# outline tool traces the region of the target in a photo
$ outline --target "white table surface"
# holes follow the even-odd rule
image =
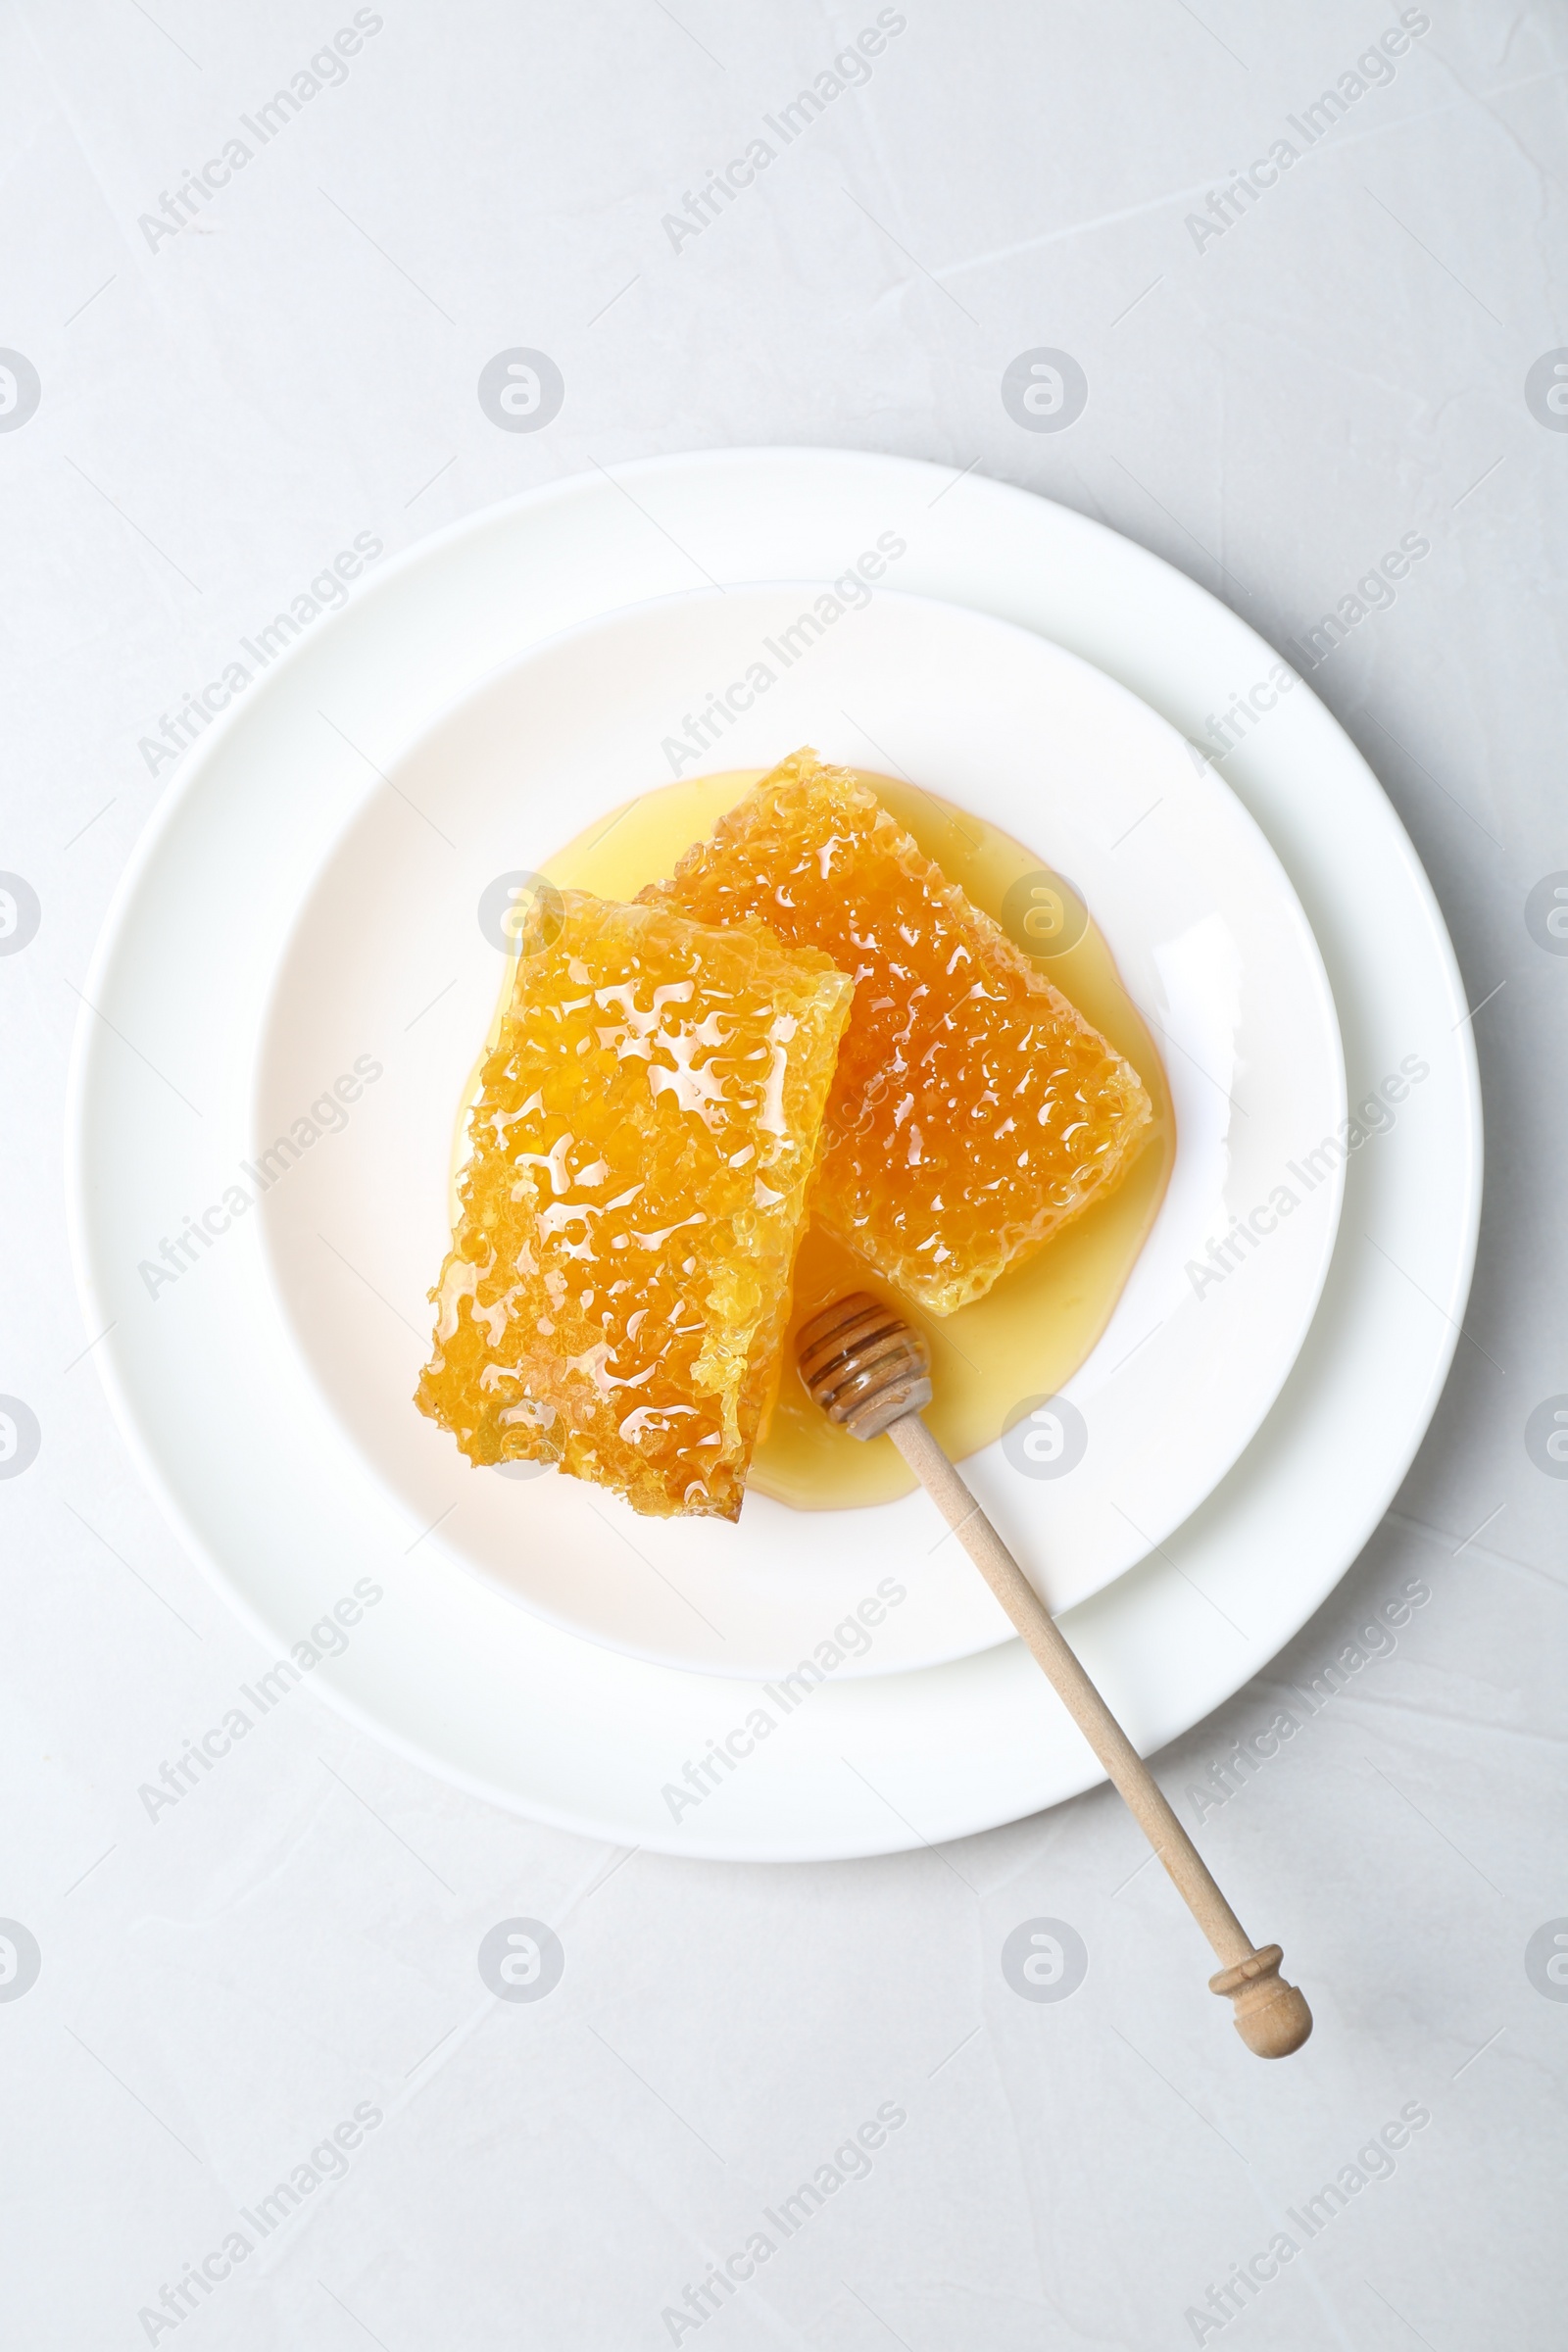
[[[1568,439],[1526,405],[1526,371],[1568,337],[1562,164],[1568,26],[1547,8],[1446,4],[1312,146],[1287,126],[1400,19],[1392,3],[1283,12],[1259,0],[908,1],[879,56],[720,215],[672,250],[669,214],[878,16],[763,0],[614,0],[594,10],[385,4],[346,70],[263,143],[241,128],[356,13],[183,0],[35,0],[0,21],[8,235],[0,337],[38,370],[38,411],[0,440],[6,744],[0,862],[38,894],[38,935],[0,963],[5,1188],[0,1388],[36,1413],[41,1450],[1,1492],[6,1821],[0,1910],[37,1939],[38,1980],[0,2007],[5,2340],[73,2352],[156,2341],[230,2348],[772,2346],[955,2352],[1192,2344],[1560,2352],[1568,2000],[1525,1951],[1568,1907],[1560,1836],[1567,1489],[1526,1451],[1528,1415],[1568,1386],[1562,1297],[1564,957],[1526,927],[1531,889],[1568,864],[1560,611]],[[1412,1579],[1431,1596],[1280,1754],[1204,1814],[1203,1842],[1247,1917],[1279,1935],[1319,2019],[1307,2051],[1277,2069],[1250,2059],[1207,1992],[1197,1934],[1107,1790],[957,1847],[829,1868],[699,1867],[603,1848],[495,1813],[384,1752],[300,1690],[197,1789],[152,1821],[138,1792],[265,1663],[139,1491],[83,1350],[60,1196],[65,1075],[79,988],[113,884],[172,767],[138,747],[360,532],[392,550],[517,489],[657,451],[766,442],[845,444],[974,466],[1092,513],[1194,573],[1283,647],[1411,532],[1432,552],[1312,674],[1394,796],[1445,905],[1476,1012],[1490,1144],[1486,1222],[1467,1331],[1434,1429],[1392,1513],[1327,1607],[1263,1676],[1157,1762],[1190,1824],[1196,1785]],[[1088,409],[1063,432],[1024,431],[1002,405],[1002,371],[1035,347],[1068,350],[1088,376]],[[476,1972],[480,1938],[519,1915],[560,1934],[565,1975],[542,2001],[498,2001]],[[557,361],[566,398],[542,431],[499,431],[475,397],[484,363],[520,345]],[[1068,2000],[1025,2001],[1002,1975],[1003,1939],[1039,1916],[1072,1924],[1090,1966]],[[763,2218],[887,2104],[906,2121],[793,2233]],[[138,222],[237,131],[255,152],[177,237]],[[248,2216],[359,2107],[380,2121],[266,2234]],[[1188,225],[1215,188],[1285,136],[1302,155],[1218,236]],[[771,2256],[708,2312],[686,2290],[761,2230]],[[1341,2170],[1405,2108],[1431,2117],[1365,2183]],[[209,2291],[175,2283],[239,2230],[250,2247]],[[1237,2265],[1263,2253],[1250,2298],[1204,2305]]]

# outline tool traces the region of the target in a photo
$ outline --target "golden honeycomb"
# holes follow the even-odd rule
[[[822,1118],[853,986],[822,952],[782,946],[760,921],[715,930],[669,908],[616,904],[569,891],[534,906],[521,943],[514,987],[469,1120],[470,1155],[460,1181],[460,1216],[438,1287],[435,1345],[415,1399],[475,1464],[535,1459],[612,1489],[643,1513],[736,1517],[754,1443],[777,1379],[794,1257],[820,1145]]]
[[[828,1108],[826,1146],[811,1208],[816,1221],[923,1307],[944,1315],[985,1295],[1001,1275],[1117,1184],[1152,1130],[1152,1102],[1134,1070],[915,844],[850,770],[825,766],[805,749],[786,759],[678,861],[672,880],[648,886],[641,899],[717,925],[761,918],[785,944],[821,949],[857,985]]]

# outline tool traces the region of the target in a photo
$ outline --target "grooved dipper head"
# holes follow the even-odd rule
[[[855,1438],[863,1441],[885,1432],[893,1422],[931,1402],[930,1354],[923,1337],[895,1311],[867,1294],[853,1294],[838,1300],[809,1320],[796,1337],[801,1374],[814,1400]]]

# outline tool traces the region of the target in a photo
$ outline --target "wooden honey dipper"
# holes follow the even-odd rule
[[[1033,1588],[920,1415],[932,1397],[929,1350],[922,1336],[892,1309],[864,1293],[835,1300],[803,1327],[797,1340],[799,1365],[808,1390],[829,1416],[861,1442],[886,1433],[932,1497],[1053,1686],[1159,1858],[1222,1965],[1209,1989],[1233,1999],[1235,2027],[1250,2049],[1263,2057],[1279,2058],[1298,2049],[1311,2034],[1312,2016],[1303,1994],[1280,1977],[1281,1946],[1254,1947],[1167,1801]]]

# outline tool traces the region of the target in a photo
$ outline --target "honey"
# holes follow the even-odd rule
[[[572,890],[535,902],[521,939],[509,996],[467,1122],[470,1151],[460,1181],[453,1246],[431,1298],[438,1308],[434,1348],[415,1399],[477,1465],[523,1459],[549,1462],[619,1493],[643,1513],[736,1517],[754,1443],[776,1385],[795,1259],[852,984],[822,953],[782,947],[760,922],[716,930],[665,909],[618,905]]]
[[[672,880],[648,886],[642,897],[711,924],[760,916],[786,944],[819,946],[857,984],[829,1105],[827,1141],[812,1208],[815,1221],[913,1302],[940,1316],[974,1301],[1126,1174],[1152,1124],[1150,1101],[1135,1072],[991,918],[976,908],[854,775],[801,751],[785,760],[679,860]]]
[[[1045,963],[1054,983],[1136,1071],[1152,1103],[1150,1139],[1116,1191],[1091,1205],[979,1299],[945,1317],[920,1318],[934,1358],[935,1400],[924,1416],[956,1461],[993,1442],[1020,1400],[1057,1393],[1086,1359],[1103,1333],[1160,1207],[1174,1156],[1175,1126],[1165,1075],[1153,1040],[1120,979],[1112,955],[1091,917],[1071,945]],[[770,1419],[754,1451],[748,1486],[799,1510],[871,1505],[907,1493],[914,1482],[892,1446],[859,1444],[828,1421],[807,1396],[794,1369],[793,1331],[833,1297],[867,1286],[866,1267],[812,1221],[799,1252],[783,1374]],[[654,878],[669,875],[683,853],[755,786],[763,771],[749,769],[691,778],[647,792],[591,825],[548,860],[544,870],[555,884],[629,901]],[[1010,891],[1038,876],[1047,860],[1000,829],[906,781],[872,771],[856,771],[902,826],[974,906],[1000,922]],[[466,1149],[466,1103],[455,1146],[455,1164]]]

